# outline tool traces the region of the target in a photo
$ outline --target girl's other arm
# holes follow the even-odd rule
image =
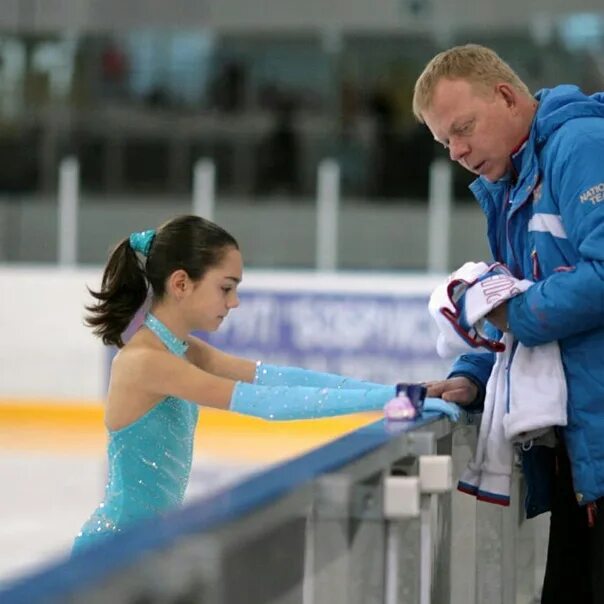
[[[256,362],[226,353],[214,347],[202,340],[194,336],[190,336],[188,340],[190,346],[187,355],[196,367],[208,373],[221,377],[237,381],[252,383],[254,380],[256,369]]]
[[[141,348],[136,350],[129,351],[127,364],[123,363],[122,375],[126,372],[126,377],[121,380],[123,386],[143,393],[147,396],[162,398],[166,396],[173,396],[203,405],[224,409],[228,409],[236,381],[231,379],[212,374],[199,368],[195,365],[172,354],[165,351]]]

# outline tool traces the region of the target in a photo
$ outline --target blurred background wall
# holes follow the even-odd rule
[[[190,207],[193,165],[200,157],[212,160],[216,168],[216,219],[241,239],[249,267],[314,267],[315,224],[314,211],[318,165],[327,156],[338,162],[341,178],[340,269],[425,269],[429,167],[442,153],[423,126],[414,123],[410,109],[413,82],[426,62],[437,51],[454,43],[483,42],[501,52],[533,89],[565,82],[576,83],[589,92],[603,88],[604,12],[596,0],[516,2],[445,0],[307,1],[182,0],[172,1],[13,0],[2,3],[0,24],[0,261],[55,262],[57,255],[57,178],[60,161],[68,155],[79,159],[82,208],[78,220],[78,262],[99,264],[116,238]],[[470,177],[455,167],[449,266],[455,267],[464,259],[486,257],[482,218],[466,189]]]
[[[4,395],[100,398],[105,385],[106,355],[82,325],[85,285],[96,281],[111,245],[132,231],[153,226],[174,214],[192,211],[194,166],[206,159],[215,168],[213,218],[239,238],[248,268],[305,270],[317,268],[319,173],[326,158],[339,168],[337,231],[334,268],[342,271],[426,273],[431,270],[429,240],[443,238],[441,271],[488,257],[483,216],[467,190],[471,177],[450,163],[450,214],[435,231],[432,218],[442,200],[432,194],[431,168],[446,156],[424,126],[415,123],[410,108],[414,80],[434,53],[455,43],[486,43],[501,53],[533,89],[573,82],[589,93],[604,88],[604,11],[595,0],[511,2],[452,0],[310,0],[304,4],[290,0],[180,0],[166,1],[16,0],[3,2],[0,14],[0,268],[0,320],[3,337],[1,378]],[[61,223],[59,210],[60,167],[69,156],[79,165],[79,209],[73,223]],[[60,256],[60,233],[68,238],[74,231],[74,250],[67,268],[54,268]],[[422,323],[400,326],[407,339],[428,337]],[[81,379],[70,381],[61,369],[71,365]],[[33,360],[27,343],[37,341],[38,353]],[[285,281],[277,275],[271,283],[279,290]],[[76,367],[95,367],[89,377]],[[43,262],[49,270],[26,268]],[[395,295],[406,296],[404,283]]]

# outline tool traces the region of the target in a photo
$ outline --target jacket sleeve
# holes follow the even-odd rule
[[[552,188],[559,204],[561,222],[568,241],[578,253],[579,259],[571,270],[554,273],[508,302],[508,322],[514,335],[526,346],[538,345],[604,326],[604,161],[604,126],[584,137],[575,137],[570,141],[565,141],[565,154],[558,149],[552,149],[552,154],[556,154],[556,161],[549,176],[554,184]]]

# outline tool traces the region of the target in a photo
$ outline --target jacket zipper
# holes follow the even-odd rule
[[[528,203],[535,188],[538,184],[540,179],[538,179],[534,187],[532,187],[529,193],[522,202],[517,205],[506,218],[506,238],[509,251],[517,269],[517,271],[512,271],[517,278],[522,278],[525,276],[521,266],[518,262],[512,246],[511,246],[509,234],[510,223],[513,216]],[[507,193],[505,205],[507,208],[511,193],[511,187]],[[531,261],[533,258],[533,252],[536,258],[536,251],[531,252]],[[535,267],[533,264],[533,270]]]
[[[541,279],[541,269],[539,263],[538,255],[536,249],[533,249],[531,253],[532,272],[533,280],[537,281]]]

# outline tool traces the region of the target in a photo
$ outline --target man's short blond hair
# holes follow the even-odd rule
[[[476,44],[468,44],[451,48],[436,55],[429,62],[415,84],[413,99],[413,112],[418,121],[423,122],[422,112],[430,107],[436,85],[443,78],[454,80],[459,79],[487,88],[502,82],[507,83],[526,95],[531,96],[529,89],[511,67],[492,49]]]

